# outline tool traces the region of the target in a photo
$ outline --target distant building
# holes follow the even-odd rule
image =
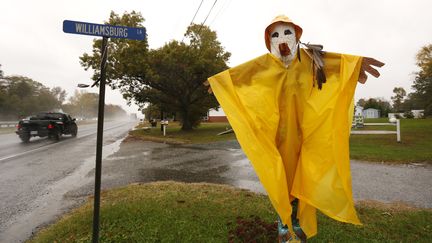
[[[411,111],[414,116],[414,118],[423,118],[424,116],[424,110],[411,110]]]
[[[208,113],[207,119],[205,119],[209,122],[228,122],[228,120],[222,108],[218,108],[220,109],[210,109]]]
[[[363,117],[366,118],[379,118],[380,116],[380,110],[372,108],[368,108],[368,109],[363,110]]]

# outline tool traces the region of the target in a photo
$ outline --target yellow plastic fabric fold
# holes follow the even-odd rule
[[[324,57],[327,80],[320,91],[313,81],[312,64],[307,55],[301,50],[301,62],[295,59],[287,69],[281,61],[271,54],[266,54],[209,78],[209,82],[217,99],[224,110],[242,148],[253,166],[273,205],[283,222],[291,228],[291,208],[290,201],[295,198],[299,199],[298,219],[303,230],[309,238],[317,233],[316,209],[337,220],[355,224],[360,224],[353,204],[349,160],[349,131],[351,124],[349,108],[353,98],[361,64],[361,57],[327,52]]]

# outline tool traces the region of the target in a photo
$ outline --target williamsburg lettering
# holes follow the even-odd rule
[[[135,27],[119,26],[98,24],[82,22],[65,20],[63,22],[63,31],[66,33],[86,35],[106,37],[107,38],[121,38],[133,40],[145,40],[146,34],[146,29],[143,27]]]
[[[91,35],[99,35],[117,38],[127,38],[128,36],[128,29],[125,27],[115,26],[101,25],[97,25],[84,23],[80,23],[76,22],[75,25],[75,30],[77,33]]]

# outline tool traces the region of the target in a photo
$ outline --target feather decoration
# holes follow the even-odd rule
[[[300,49],[300,40],[297,44],[297,57],[299,61],[300,62],[301,62]]]
[[[314,83],[315,85],[315,80],[316,78],[318,84],[318,88],[321,90],[324,83],[326,83],[326,78],[324,70],[324,63],[323,56],[325,52],[323,50],[323,46],[318,44],[301,43],[302,45],[306,47],[305,51],[307,55],[311,58],[314,72],[313,74],[314,78]]]

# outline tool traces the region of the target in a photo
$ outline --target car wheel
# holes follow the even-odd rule
[[[61,134],[58,130],[55,134],[53,134],[54,139],[57,141],[59,141],[61,136]]]
[[[77,126],[74,126],[74,127],[71,133],[72,137],[76,137],[77,135],[78,130]]]
[[[30,139],[30,135],[31,134],[26,133],[19,135],[19,136],[22,141],[22,142],[27,143],[28,143]]]

